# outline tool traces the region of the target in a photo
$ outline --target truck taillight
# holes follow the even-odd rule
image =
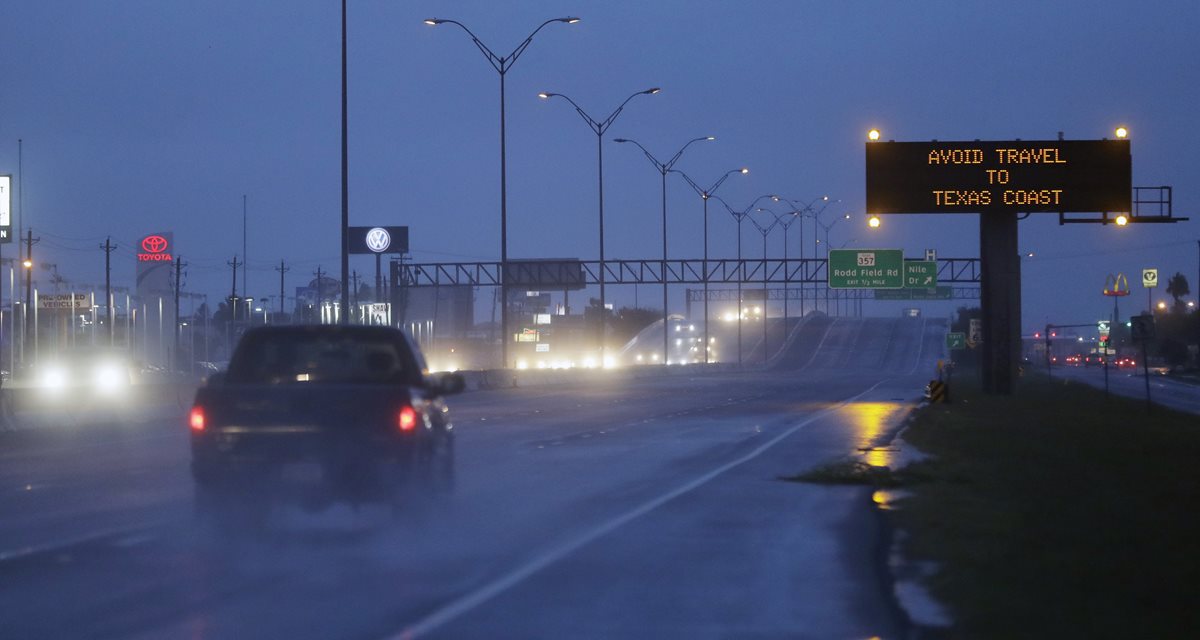
[[[416,428],[417,418],[417,413],[413,407],[406,405],[400,409],[398,416],[398,425],[401,431],[411,431]]]
[[[199,406],[193,406],[189,414],[189,424],[192,431],[197,432],[202,432],[205,428],[205,416],[203,408]]]

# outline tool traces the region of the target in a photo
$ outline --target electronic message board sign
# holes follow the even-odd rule
[[[866,146],[866,214],[928,213],[974,213],[991,210],[1018,212],[1130,212],[1132,187],[1130,144],[1128,140],[1056,140],[1052,141],[868,142]]]

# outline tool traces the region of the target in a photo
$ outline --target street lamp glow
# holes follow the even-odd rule
[[[648,94],[651,95],[659,93],[662,89],[658,87],[654,87],[643,92],[644,94]]]
[[[871,129],[868,133],[868,139],[871,141],[877,141],[880,137],[880,131],[877,129]]]
[[[881,226],[881,221],[879,217],[875,215],[873,215],[868,218],[868,226],[871,228],[877,228]]]
[[[567,17],[558,20],[567,24],[574,24],[580,22],[580,17]]]
[[[1118,226],[1126,226],[1128,223],[1128,218],[1125,214],[1121,214],[1116,217],[1115,222]]]
[[[1118,139],[1123,139],[1127,138],[1128,134],[1127,128],[1123,126],[1118,126],[1115,131],[1115,134]]]
[[[741,170],[740,168],[740,173],[744,175],[749,173],[749,169],[747,168],[742,168]]]
[[[33,264],[32,260],[28,259],[24,259],[26,260],[23,260],[22,264],[24,268],[28,269],[32,268]]]
[[[546,92],[540,92],[537,94],[539,98],[546,99],[550,98],[553,94]]]
[[[715,136],[707,136],[705,139],[708,141],[715,141]]]
[[[428,25],[432,26],[436,26],[442,23],[444,20],[433,18],[425,19],[423,22]]]
[[[1157,304],[1157,308],[1160,310],[1165,310],[1167,306],[1165,302],[1160,300]]]

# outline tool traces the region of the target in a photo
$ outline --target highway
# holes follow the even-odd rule
[[[261,527],[232,532],[208,526],[194,515],[184,403],[169,403],[122,426],[50,425],[0,435],[0,629],[10,638],[565,638],[666,637],[844,638],[897,637],[906,630],[881,569],[881,530],[866,488],[813,486],[780,479],[887,442],[917,401],[942,351],[945,321],[902,318],[836,319],[812,316],[785,327],[791,339],[766,368],[679,366],[565,374],[555,383],[465,393],[450,400],[457,434],[457,472],[453,494],[434,503],[417,503],[398,517],[386,509],[338,507],[319,513],[278,508]]]
[[[1152,403],[1187,413],[1200,414],[1200,386],[1173,379],[1162,374],[1152,368],[1149,377],[1150,395]],[[1137,399],[1144,399],[1146,395],[1146,380],[1140,367],[1135,371],[1131,369],[1110,368],[1108,373],[1109,379],[1109,388],[1112,393]],[[1052,375],[1059,377],[1080,381],[1101,389],[1105,388],[1104,371],[1103,367],[1070,367],[1052,368]]]

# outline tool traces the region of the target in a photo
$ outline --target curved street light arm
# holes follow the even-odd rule
[[[504,59],[498,56],[485,44],[465,25],[457,20],[447,19],[434,19],[426,19],[426,24],[434,25],[447,24],[455,25],[465,31],[495,70],[502,74],[507,70]]]
[[[635,144],[640,149],[641,149],[645,156],[658,171],[664,174],[669,171],[669,167],[663,163],[659,162],[656,157],[648,151],[645,147],[635,140],[622,138],[614,138],[613,141],[619,143],[623,143],[627,142]]]
[[[603,135],[612,124],[625,107],[631,100],[639,95],[652,95],[661,90],[657,87],[633,93],[621,103],[621,105],[616,109],[604,120],[598,124],[598,135]]]
[[[547,20],[540,25],[531,33],[507,56],[501,57],[496,54],[465,25],[457,20],[447,19],[428,19],[424,22],[431,25],[452,24],[464,30],[498,73],[504,75],[530,44],[535,35],[546,26],[552,23],[559,22],[570,24],[579,20],[570,16],[569,18],[558,18]]]
[[[676,173],[682,176],[685,180],[702,199],[708,199],[711,194],[703,189],[690,178],[686,173],[681,170],[674,169],[670,169],[669,172]]]
[[[507,57],[502,59],[502,63],[506,66],[512,66],[529,45],[536,34],[547,25],[557,22],[567,24],[571,24],[580,20],[575,17],[564,17],[551,19],[544,22],[540,25],[519,45]]]
[[[682,176],[699,196],[703,199],[714,197],[717,190],[725,181],[731,175],[748,173],[748,169],[742,168],[734,169],[727,172],[710,187],[707,190],[701,187],[684,172],[682,170],[670,169],[670,172],[677,173]]]
[[[597,135],[602,135],[603,131],[601,128],[601,124],[594,119],[588,114],[576,103],[568,96],[564,94],[546,92],[541,95],[547,98],[559,97],[569,102],[588,125]]]
[[[727,172],[708,189],[706,193],[710,195],[714,194],[730,175],[739,174],[746,174],[750,171],[744,167],[742,168],[734,169]]]
[[[768,207],[759,207],[758,210],[768,212],[772,214],[780,226],[786,230],[793,224],[802,217],[802,211],[794,209],[785,213],[781,214]]]
[[[718,196],[710,194],[710,197],[717,200],[722,203],[731,215],[736,219],[746,218],[753,209],[757,207],[758,203],[764,199],[770,198],[774,199],[778,197],[773,194],[767,194],[759,196],[748,206],[740,212],[734,209],[722,198]]]
[[[663,172],[670,170],[679,159],[687,148],[696,142],[703,141],[715,140],[715,138],[711,136],[706,136],[704,137],[696,138],[689,141],[664,165]]]
[[[748,215],[746,216],[753,225],[765,238],[774,228],[779,222],[777,217],[768,225],[764,227],[755,220],[753,216]],[[759,209],[765,211],[767,210]]]

